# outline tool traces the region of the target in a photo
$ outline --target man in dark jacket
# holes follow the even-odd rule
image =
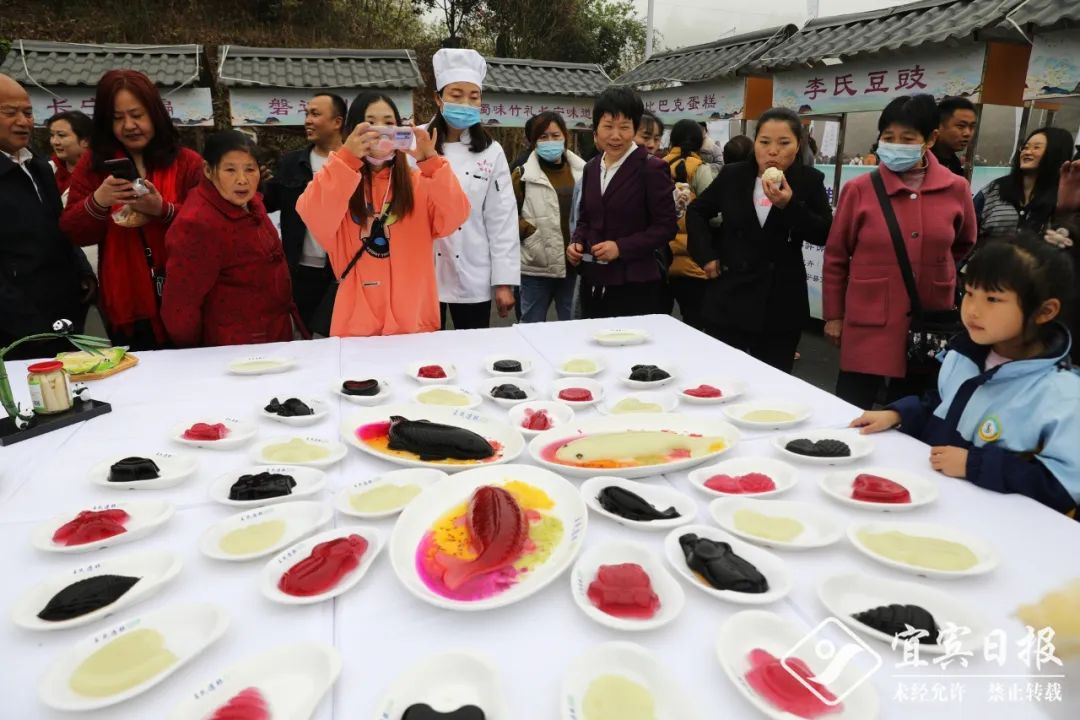
[[[960,155],[965,153],[974,135],[977,122],[976,108],[971,101],[961,97],[947,97],[938,104],[940,120],[938,139],[932,147],[932,151],[941,164],[957,175],[964,176],[964,167]]]
[[[0,234],[0,348],[26,335],[51,331],[54,322],[60,319],[70,319],[76,332],[82,332],[88,304],[96,290],[94,276],[82,250],[71,243],[60,231],[58,221],[62,209],[60,195],[48,162],[29,150],[33,121],[32,106],[26,90],[10,77],[0,74]],[[65,341],[22,345],[8,355],[8,359],[46,357],[71,348]]]
[[[316,312],[326,296],[333,280],[333,273],[325,252],[311,236],[295,209],[296,201],[331,153],[342,146],[341,132],[347,110],[345,101],[338,95],[320,92],[308,102],[304,127],[309,144],[303,148],[283,155],[273,176],[263,187],[264,203],[268,212],[281,211],[280,222],[284,254],[290,270],[294,298],[301,318],[309,330],[326,335],[329,331],[329,313],[325,314],[325,326],[312,327]]]

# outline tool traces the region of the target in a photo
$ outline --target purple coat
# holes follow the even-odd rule
[[[666,248],[678,231],[676,211],[673,198],[674,184],[667,166],[663,161],[650,155],[644,148],[639,147],[632,151],[610,181],[606,192],[601,196],[600,185],[602,155],[593,158],[584,167],[578,221],[572,240],[583,245],[587,254],[593,244],[609,240],[617,241],[620,258],[608,264],[582,263],[577,267],[581,276],[594,285],[615,286],[633,282],[654,282],[662,279],[655,257],[656,251]]]

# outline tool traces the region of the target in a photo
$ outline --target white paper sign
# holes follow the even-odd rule
[[[244,126],[303,125],[308,101],[319,91],[314,89],[260,87],[256,88],[230,88],[230,101],[232,122],[234,126]],[[378,90],[392,98],[404,122],[410,120],[413,114],[412,90]],[[348,105],[361,92],[359,88],[334,88],[327,91],[341,96]]]

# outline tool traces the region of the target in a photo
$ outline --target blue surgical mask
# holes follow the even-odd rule
[[[480,122],[481,117],[479,108],[474,106],[445,102],[441,111],[442,115],[448,124],[452,127],[459,130],[465,130]]]
[[[907,171],[919,163],[924,153],[924,146],[920,144],[907,144],[879,142],[877,150],[877,155],[881,163],[892,171],[897,173]]]
[[[540,158],[549,162],[555,162],[561,158],[564,152],[565,144],[564,140],[552,140],[550,141],[539,141],[536,145],[536,151]]]

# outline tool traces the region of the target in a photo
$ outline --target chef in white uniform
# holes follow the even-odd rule
[[[467,49],[440,49],[433,58],[437,91],[435,97],[439,112],[430,125],[437,129],[437,151],[447,159],[468,196],[472,209],[467,222],[452,235],[435,240],[435,248],[438,289],[445,329],[447,311],[455,329],[489,328],[492,299],[501,317],[506,317],[514,305],[514,288],[520,284],[520,251],[517,207],[507,160],[500,144],[493,140],[481,123],[480,112],[482,87],[487,65],[480,53]]]

